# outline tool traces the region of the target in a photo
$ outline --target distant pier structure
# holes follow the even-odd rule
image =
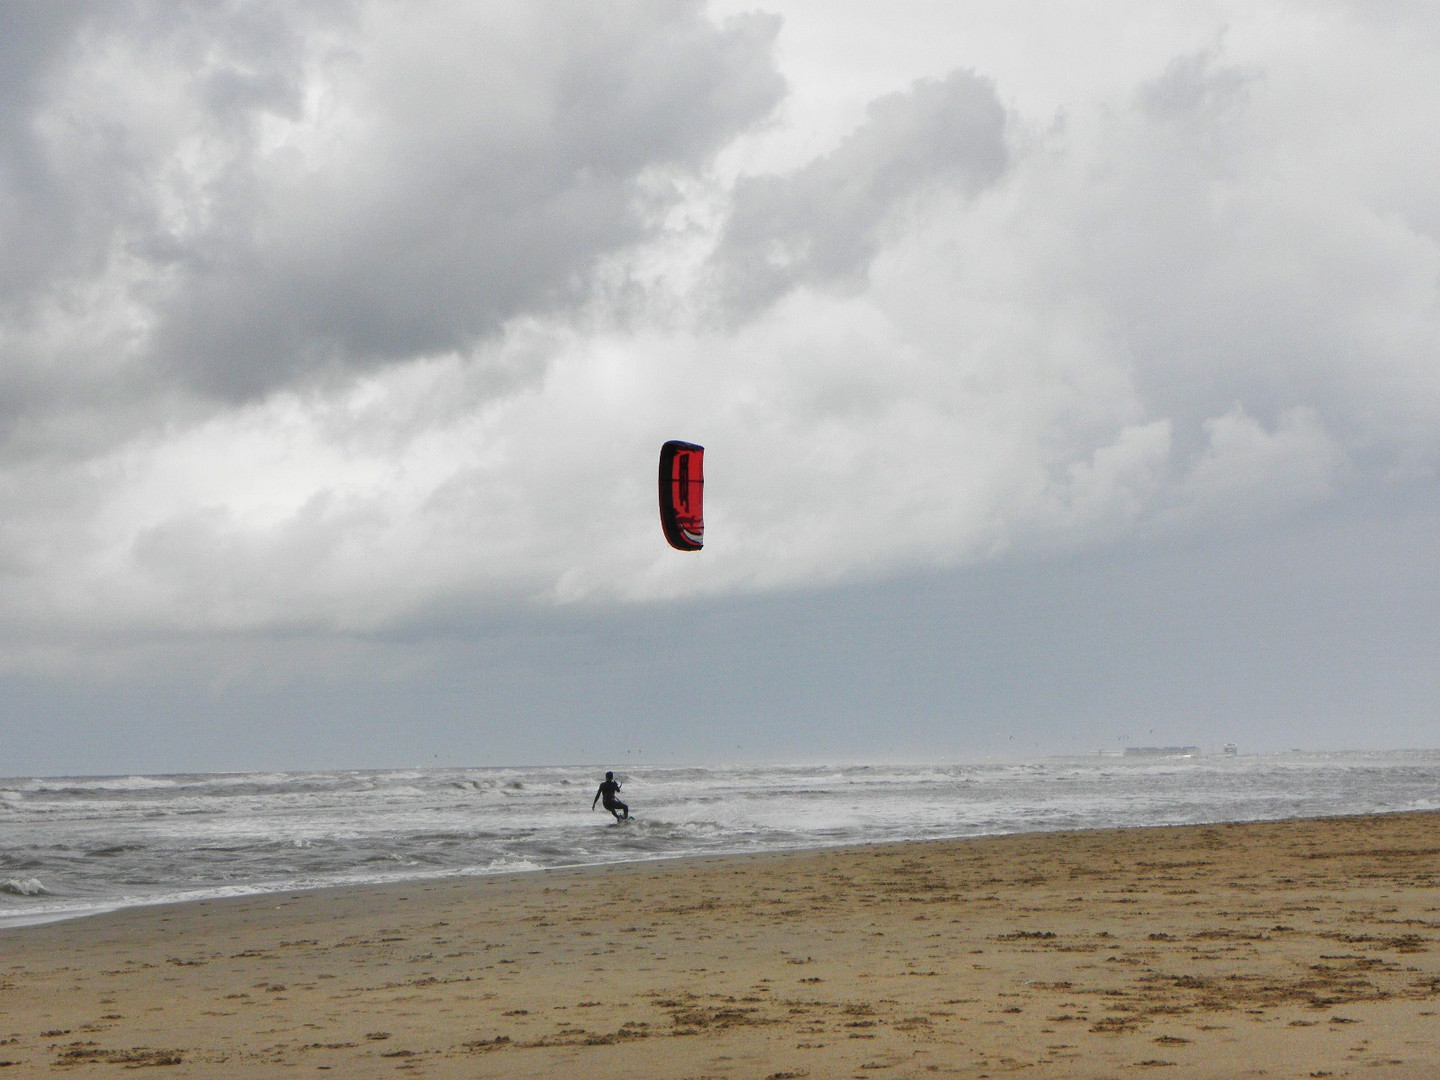
[[[1238,747],[1236,743],[1231,742],[1223,745],[1222,752],[1225,756],[1238,756]]]
[[[1167,746],[1161,747],[1139,746],[1129,746],[1124,749],[1124,757],[1189,757],[1200,756],[1201,752],[1200,748],[1196,746]]]

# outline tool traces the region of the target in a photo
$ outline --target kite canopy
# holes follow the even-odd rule
[[[699,551],[703,545],[703,447],[687,442],[671,440],[665,443],[661,450],[659,465],[659,503],[661,522],[667,540],[672,547],[682,551]]]

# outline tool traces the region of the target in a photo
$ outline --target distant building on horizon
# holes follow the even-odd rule
[[[1133,746],[1124,748],[1124,756],[1151,757],[1189,757],[1198,756],[1202,753],[1198,746],[1169,746],[1163,747]]]

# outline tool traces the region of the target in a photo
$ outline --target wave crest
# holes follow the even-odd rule
[[[32,896],[47,895],[48,893],[43,884],[38,878],[31,877],[27,878],[13,878],[0,880],[0,893],[19,896]]]

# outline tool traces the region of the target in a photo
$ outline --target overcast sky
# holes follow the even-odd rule
[[[1440,15],[1423,0],[1122,1],[635,2],[0,0],[0,774],[442,765],[1032,756],[1168,742],[1262,750],[1440,745]],[[665,547],[655,506],[655,460],[668,437],[706,445],[706,549],[690,556]]]

